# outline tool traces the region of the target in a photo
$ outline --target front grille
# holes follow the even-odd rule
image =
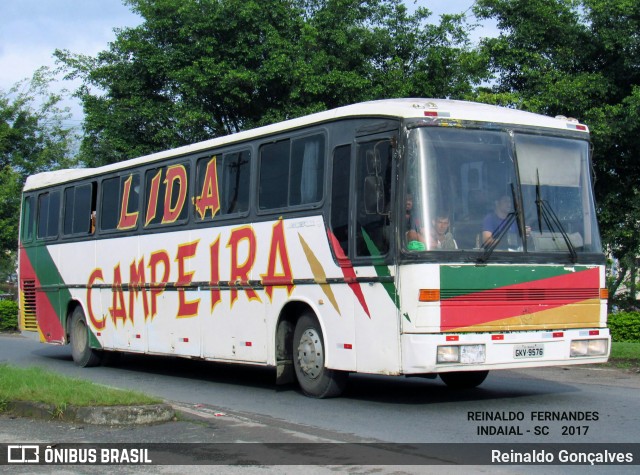
[[[488,290],[454,289],[441,290],[441,300],[454,299],[467,302],[504,301],[512,302],[529,301],[575,301],[591,299],[599,299],[599,288],[594,288],[524,289],[506,289],[505,288]]]

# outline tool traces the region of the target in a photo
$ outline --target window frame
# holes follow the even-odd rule
[[[397,203],[396,194],[398,175],[397,144],[398,134],[397,130],[382,133],[359,136],[354,143],[355,148],[352,166],[354,167],[351,178],[353,185],[352,189],[351,236],[350,250],[352,251],[350,258],[354,264],[363,265],[378,261],[387,264],[391,263],[395,250],[397,240],[395,234],[398,220],[394,218]],[[391,154],[389,166],[390,179],[388,185],[387,213],[379,216],[386,216],[386,229],[388,242],[385,251],[378,256],[367,255],[358,253],[358,231],[360,204],[364,204],[364,181],[360,182],[361,152],[365,144],[388,141]]]
[[[255,207],[257,215],[261,216],[273,214],[279,214],[304,210],[318,209],[322,207],[326,199],[327,189],[326,182],[328,173],[327,168],[330,161],[328,158],[328,133],[325,128],[319,129],[306,130],[302,133],[278,137],[268,141],[264,141],[257,144],[257,166]],[[313,137],[320,137],[321,151],[320,155],[322,163],[319,169],[322,175],[318,178],[318,182],[323,186],[318,200],[312,202],[293,205],[289,204],[291,199],[291,178],[293,151],[296,142]],[[287,204],[283,206],[270,208],[260,208],[260,190],[263,166],[262,155],[264,147],[284,141],[288,141],[289,158],[288,162],[287,187]]]
[[[121,212],[120,206],[122,202],[123,183],[131,176],[138,176],[139,179],[141,174],[141,169],[128,169],[122,171],[115,175],[101,177],[98,184],[96,210],[96,230],[93,234],[98,233],[102,235],[125,234],[125,233],[138,232],[140,228],[141,217],[139,216],[134,227],[126,229],[118,229],[118,223]],[[113,228],[104,229],[103,226],[104,213],[103,213],[105,182],[114,179],[119,180],[116,216],[116,226]],[[141,196],[143,192],[144,188],[142,183],[140,183],[140,191],[138,194],[138,212],[142,214],[140,207]]]
[[[90,236],[96,234],[91,232],[91,221],[92,205],[93,195],[98,191],[94,188],[97,186],[95,181],[91,181],[89,182],[79,183],[64,187],[62,195],[62,231],[61,235],[63,239],[70,239],[85,236]],[[72,229],[71,233],[65,233],[65,226],[68,210],[66,204],[66,194],[68,190],[74,190],[74,204],[73,213],[75,218],[75,206],[77,202],[75,196],[78,189],[84,187],[90,187],[90,192],[89,211],[87,221],[89,225],[87,230],[75,232],[73,231],[75,219],[72,221]]]
[[[336,162],[337,158],[346,158],[348,166],[346,168],[347,172],[346,229],[346,239],[347,237],[346,250],[341,243],[340,247],[346,258],[350,258],[353,254],[352,244],[354,240],[352,235],[353,223],[352,211],[355,206],[353,202],[354,172],[353,174],[354,154],[355,147],[353,143],[347,143],[343,144],[336,144],[333,148],[330,157],[330,170],[331,175],[330,180],[330,186],[331,190],[328,222],[328,226],[331,232],[340,245],[340,241],[336,235],[334,228],[334,202],[336,188],[335,183],[336,169],[340,166]],[[347,151],[348,155],[341,156],[337,155],[342,151]]]
[[[37,215],[36,201],[36,195],[27,195],[22,198],[21,217],[20,240],[21,244],[28,244],[33,242],[36,237],[36,216],[33,215],[35,210]],[[25,216],[25,210],[28,206],[29,210],[29,216]]]
[[[148,232],[153,232],[164,229],[189,225],[191,216],[190,208],[193,206],[191,201],[194,196],[193,192],[194,160],[190,157],[182,157],[177,160],[155,163],[140,170],[142,195],[140,198],[140,217],[138,225],[141,233]],[[147,200],[150,196],[150,189],[147,182],[147,176],[150,172],[155,176],[159,170],[164,170],[160,179],[162,182],[162,177],[166,178],[166,170],[176,166],[183,166],[186,170],[187,188],[185,194],[185,199],[181,213],[185,215],[171,222],[163,223],[161,217],[159,222],[146,224],[147,210],[149,204]],[[161,191],[167,187],[161,184],[158,190],[158,202],[162,201],[162,210],[164,214],[164,195]],[[153,218],[157,219],[158,215]]]
[[[60,188],[50,188],[37,193],[36,205],[37,209],[36,216],[35,239],[39,241],[50,241],[57,240],[60,235],[60,221],[62,198],[62,194]],[[41,209],[40,202],[40,198],[45,195],[51,195],[55,193],[58,195],[57,229],[55,234],[48,234],[45,236],[40,236],[39,232],[40,230]],[[49,231],[49,227],[51,216],[51,202],[49,197],[47,204],[47,231]]]
[[[200,226],[227,220],[231,220],[248,216],[252,208],[253,169],[253,148],[249,146],[244,146],[226,150],[216,151],[208,151],[206,154],[198,156],[193,160],[194,166],[194,186],[190,198],[192,198],[191,211],[193,222],[196,226]],[[214,156],[222,158],[222,166],[216,161],[216,172],[218,183],[218,197],[220,201],[220,208],[224,204],[222,195],[223,185],[223,176],[217,173],[221,166],[223,170],[225,158],[229,155],[242,154],[247,152],[248,158],[249,174],[247,192],[246,196],[247,204],[246,210],[238,211],[230,213],[221,213],[219,209],[214,216],[210,217],[200,218],[197,210],[195,206],[195,200],[201,190],[200,178],[201,174],[200,164],[211,160]]]

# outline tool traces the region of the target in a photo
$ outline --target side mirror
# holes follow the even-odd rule
[[[378,176],[366,176],[364,183],[364,205],[366,214],[377,214],[381,215],[385,214],[385,201],[384,184],[382,178]]]
[[[366,155],[367,174],[371,175],[380,175],[382,167],[381,159],[379,150],[378,150],[377,146],[372,150],[367,150]]]

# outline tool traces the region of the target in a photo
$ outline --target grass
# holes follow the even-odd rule
[[[609,363],[614,366],[623,368],[640,367],[640,342],[613,342],[612,345]]]
[[[89,406],[94,405],[105,406],[151,404],[160,403],[161,400],[137,392],[107,387],[83,380],[59,375],[38,367],[19,368],[4,364],[0,366],[0,412],[10,401],[30,401],[51,404],[58,408],[63,408],[67,406]]]
[[[640,342],[614,342],[612,345],[611,357],[616,359],[620,358],[633,360],[640,361]]]

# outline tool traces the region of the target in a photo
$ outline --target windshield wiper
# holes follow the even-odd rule
[[[482,263],[486,263],[489,258],[504,236],[512,225],[516,218],[516,213],[511,211],[507,216],[500,224],[497,229],[492,232],[492,243],[485,247],[483,255],[478,258],[478,262]]]
[[[487,246],[485,248],[483,255],[478,258],[478,263],[486,263],[489,258],[504,236],[508,232],[514,221],[518,218],[517,222],[517,226],[520,237],[523,238],[523,228],[520,217],[518,201],[515,192],[515,188],[512,182],[511,187],[511,192],[514,211],[509,213],[500,224],[497,229],[493,231],[491,236],[492,242]]]
[[[572,264],[577,262],[577,251],[560,220],[549,203],[541,198],[539,176],[537,176],[536,191],[536,202],[538,221],[539,231],[542,235],[542,220],[552,234],[558,232],[561,234],[569,252]]]

